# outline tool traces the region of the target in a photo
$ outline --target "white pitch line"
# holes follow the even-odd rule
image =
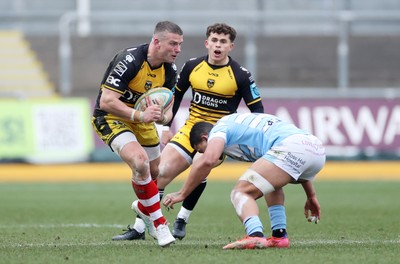
[[[18,224],[12,225],[0,225],[0,228],[62,228],[69,227],[88,228],[126,228],[126,225],[112,224],[105,224],[85,223],[80,223],[74,224],[70,223],[72,224],[24,224],[16,225]]]
[[[296,247],[298,245],[316,246],[319,245],[371,245],[394,244],[400,244],[400,240],[367,240],[363,241],[359,240],[317,240],[313,241],[292,241],[292,247]],[[121,244],[121,242],[111,241],[100,242],[76,243],[29,243],[21,244],[23,243],[4,245],[0,245],[0,248],[38,248],[55,247],[53,246],[62,247],[74,247],[78,246],[80,247],[84,246],[88,247],[109,246],[117,246]],[[208,241],[190,240],[184,241],[177,241],[174,246],[179,246],[179,244],[186,245],[193,245],[198,246],[202,245],[213,246],[222,246],[230,241],[225,242],[211,241],[213,242]],[[155,242],[151,241],[144,241],[123,241],[124,244],[139,245],[146,245],[153,244],[157,246]]]
[[[295,241],[293,242],[291,241],[293,245],[298,245],[296,244],[303,245],[356,245],[354,244],[361,245],[368,245],[389,244],[400,244],[400,240],[347,240],[343,239],[345,240],[319,240],[299,241]]]

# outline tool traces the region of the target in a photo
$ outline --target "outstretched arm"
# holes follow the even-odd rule
[[[220,138],[214,138],[209,142],[206,150],[202,156],[193,163],[191,170],[188,177],[184,183],[180,191],[166,195],[162,204],[168,208],[173,209],[174,204],[182,201],[203,181],[209,174],[223,152],[224,148],[224,140]]]
[[[304,214],[308,221],[310,222],[314,222],[317,224],[321,217],[321,209],[317,198],[316,195],[315,189],[313,185],[312,181],[306,181],[302,183],[301,183],[304,190],[306,194],[307,198],[304,208]]]

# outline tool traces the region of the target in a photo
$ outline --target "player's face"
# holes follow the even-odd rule
[[[194,145],[194,149],[198,152],[200,153],[204,153],[207,147],[207,139],[203,139],[200,143]]]
[[[170,33],[166,33],[158,39],[159,49],[159,53],[160,59],[164,62],[170,63],[174,63],[178,55],[181,51],[181,47],[183,42],[183,36],[181,36],[177,34]]]
[[[205,44],[206,48],[208,49],[209,63],[215,65],[224,65],[228,63],[228,55],[233,48],[234,44],[230,40],[228,35],[223,34],[211,33],[209,37],[206,39]]]

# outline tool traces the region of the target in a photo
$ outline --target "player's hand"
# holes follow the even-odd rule
[[[173,205],[176,203],[181,202],[185,199],[179,192],[177,192],[173,193],[167,194],[163,200],[163,205],[168,209],[174,209]]]
[[[308,222],[313,222],[316,224],[320,221],[321,213],[321,211],[319,203],[316,196],[314,196],[312,197],[307,199],[304,208],[304,214]]]
[[[144,123],[148,123],[158,121],[162,119],[162,116],[163,112],[160,105],[156,104],[153,104],[149,97],[146,97],[147,108],[143,111],[143,121]]]

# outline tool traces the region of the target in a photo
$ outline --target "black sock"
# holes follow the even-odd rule
[[[260,238],[264,237],[264,234],[262,232],[254,232],[252,233],[248,236],[253,237],[262,237]]]
[[[162,200],[164,193],[164,189],[158,189],[159,193],[160,201]]]
[[[277,229],[272,231],[272,236],[274,237],[281,238],[287,236],[287,234],[286,229]]]
[[[198,185],[186,198],[181,205],[185,208],[190,211],[192,211],[197,203],[205,188],[207,183],[207,181],[204,181]]]

